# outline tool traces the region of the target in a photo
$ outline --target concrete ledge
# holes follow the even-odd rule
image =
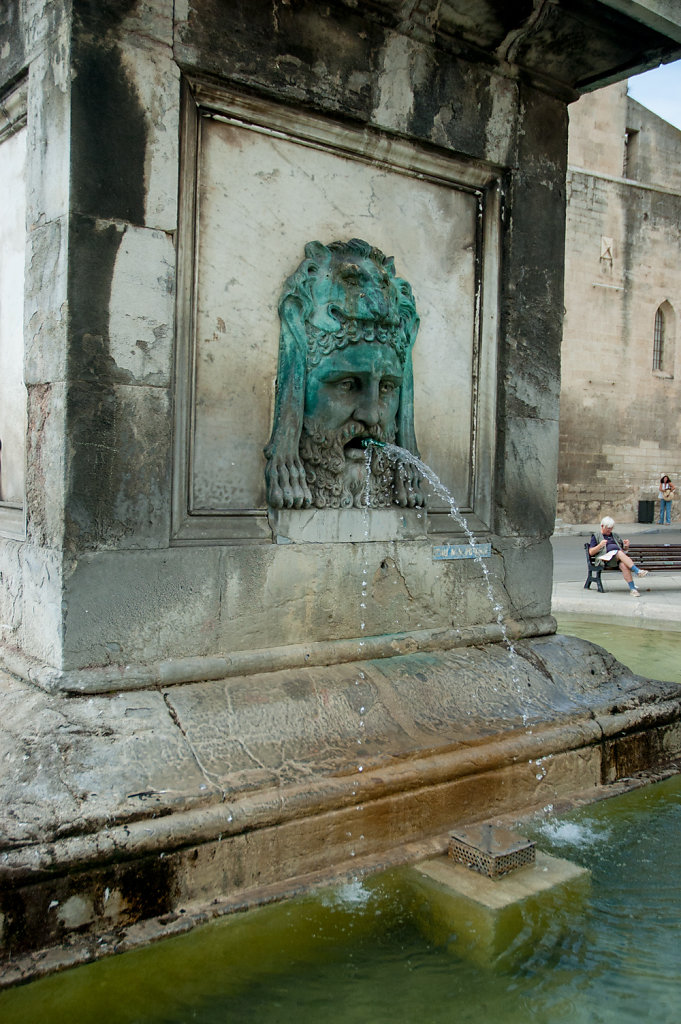
[[[604,579],[605,593],[598,593],[595,586],[586,591],[582,582],[553,584],[552,611],[554,615],[567,614],[580,616],[615,625],[625,623],[647,629],[681,631],[681,574],[668,573],[649,576],[640,583],[640,598],[632,598],[620,573],[613,579]]]
[[[373,509],[370,516],[362,509],[311,509],[304,510],[268,510],[268,521],[276,543],[331,543],[348,542],[409,540],[417,538],[426,540],[428,532],[428,514],[426,509]]]

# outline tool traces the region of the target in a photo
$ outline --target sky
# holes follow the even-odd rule
[[[681,59],[629,79],[628,88],[629,95],[643,105],[681,130]]]

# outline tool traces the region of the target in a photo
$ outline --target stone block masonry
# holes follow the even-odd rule
[[[269,898],[365,857],[376,865],[405,840],[432,845],[452,824],[543,796],[533,760],[556,755],[555,792],[598,786],[613,765],[604,737],[634,736],[623,762],[634,770],[678,751],[677,705],[671,692],[627,679],[628,704],[610,688],[622,673],[589,647],[567,652],[549,612],[558,453],[568,106],[582,91],[681,52],[680,21],[652,3],[548,3],[528,17],[528,4],[491,0],[471,4],[260,0],[102,0],[11,0],[0,6],[0,174],[18,162],[1,158],[22,137],[25,169],[0,217],[22,261],[10,304],[15,380],[23,379],[26,412],[12,404],[25,451],[23,488],[0,502],[0,656],[3,666],[3,762],[2,935],[7,958],[61,946],[118,949],[129,929]],[[319,380],[320,390],[392,402],[396,429],[412,402],[419,449],[450,490],[487,556],[482,559],[433,559],[431,552],[472,543],[434,494],[425,511],[404,504],[370,511],[366,530],[334,508],[268,508],[264,462],[279,376],[300,400],[299,362],[310,311],[277,302],[309,245],[360,238],[394,260],[397,277],[410,285],[420,320],[410,365],[365,379],[353,371]],[[647,215],[660,242],[676,202],[657,191],[631,210],[620,182],[593,175],[583,186],[601,220],[584,284],[615,285],[636,267],[621,213]],[[610,365],[589,397],[595,408],[607,392],[639,386],[642,410],[672,378],[616,375],[620,323],[631,346],[639,313],[612,289],[593,288]],[[336,349],[349,339],[334,301],[315,309]],[[648,417],[639,432],[667,455],[675,424]],[[634,297],[650,312],[659,307],[646,259]],[[568,420],[602,426],[579,398],[563,403]],[[521,702],[504,634],[523,648]],[[355,322],[368,296],[343,280]],[[613,240],[612,263],[600,268],[602,235]],[[371,318],[384,339],[379,288]],[[280,331],[300,340],[279,358]],[[542,730],[524,731],[533,706]],[[285,453],[286,472],[298,472],[294,451]],[[362,266],[344,267],[357,286]]]

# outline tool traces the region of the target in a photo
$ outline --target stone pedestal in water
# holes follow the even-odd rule
[[[547,6],[536,19],[521,4],[473,4],[465,18],[451,5],[272,3],[75,3],[9,4],[2,20],[0,170],[3,189],[0,319],[0,627],[2,639],[4,818],[0,843],[0,939],[6,957],[67,940],[88,957],[87,936],[118,935],[160,916],[272,897],[353,863],[385,862],[410,843],[435,843],[453,825],[606,781],[678,750],[674,691],[643,685],[590,647],[550,636],[551,550],[556,475],[567,106],[581,91],[679,53],[680,21],[651,3]],[[377,450],[365,511],[361,441],[392,441],[431,466],[454,497],[479,547],[409,463],[386,463]]]
[[[436,946],[444,947],[455,956],[489,968],[500,967],[507,969],[524,958],[549,933],[557,937],[574,919],[575,907],[583,902],[589,891],[589,871],[568,861],[539,852],[535,866],[522,868],[502,879],[493,880],[475,873],[445,857],[434,858],[414,866],[408,877],[414,889],[414,918],[422,934]]]

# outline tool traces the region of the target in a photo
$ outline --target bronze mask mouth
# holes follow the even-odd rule
[[[373,440],[368,434],[361,433],[354,436],[344,445],[343,449],[346,459],[357,460],[365,458],[367,448]]]

